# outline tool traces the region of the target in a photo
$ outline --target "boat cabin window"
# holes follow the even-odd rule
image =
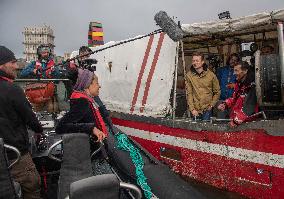
[[[257,28],[256,30],[246,31],[238,33],[231,33],[220,35],[197,35],[183,39],[180,43],[179,58],[178,63],[176,89],[176,101],[175,118],[194,119],[191,115],[188,109],[186,92],[185,75],[189,70],[192,64],[192,54],[195,52],[202,52],[205,56],[205,62],[208,66],[210,70],[216,74],[217,69],[226,66],[229,58],[233,53],[237,53],[240,57],[242,61],[247,61],[250,65],[255,74],[255,78],[257,99],[260,109],[260,111],[264,111],[268,119],[275,119],[284,118],[284,107],[283,105],[284,99],[281,93],[281,84],[280,59],[278,49],[278,35],[276,25],[272,25],[268,28]],[[218,119],[217,108],[213,107],[213,117]]]

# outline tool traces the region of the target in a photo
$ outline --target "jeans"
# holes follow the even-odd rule
[[[203,113],[198,115],[196,118],[197,119],[204,120],[208,120],[209,122],[210,118],[211,116],[212,118],[212,110],[210,110],[203,112]]]

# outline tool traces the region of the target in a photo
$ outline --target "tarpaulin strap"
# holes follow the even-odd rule
[[[147,183],[147,179],[145,175],[144,174],[143,168],[144,166],[144,162],[140,153],[140,150],[131,143],[128,137],[124,134],[120,132],[118,132],[115,136],[117,143],[118,150],[119,149],[124,150],[129,152],[130,154],[131,159],[135,167],[136,177],[137,184],[140,186],[143,191],[145,196],[147,199],[151,199],[153,195],[153,194],[150,187]]]
[[[47,187],[48,189],[47,184],[47,173],[44,166],[42,166],[42,171],[44,186],[44,191],[47,192]]]

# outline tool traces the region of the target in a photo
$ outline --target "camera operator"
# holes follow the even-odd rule
[[[80,57],[75,61],[70,62],[69,67],[71,69],[81,68],[82,69],[87,69],[91,71],[96,71],[96,67],[95,64],[97,64],[97,60],[96,59],[92,59],[90,58],[90,54],[92,51],[89,47],[85,46],[81,46],[79,50],[79,55]]]

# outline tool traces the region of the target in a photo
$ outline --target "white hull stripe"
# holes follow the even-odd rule
[[[248,161],[254,163],[266,165],[275,167],[284,168],[284,155],[281,155],[251,150],[234,147],[218,144],[216,144],[200,141],[168,135],[161,134],[132,128],[116,125],[123,132],[129,135],[151,141],[157,142],[174,146],[188,149],[217,155],[242,161]]]

